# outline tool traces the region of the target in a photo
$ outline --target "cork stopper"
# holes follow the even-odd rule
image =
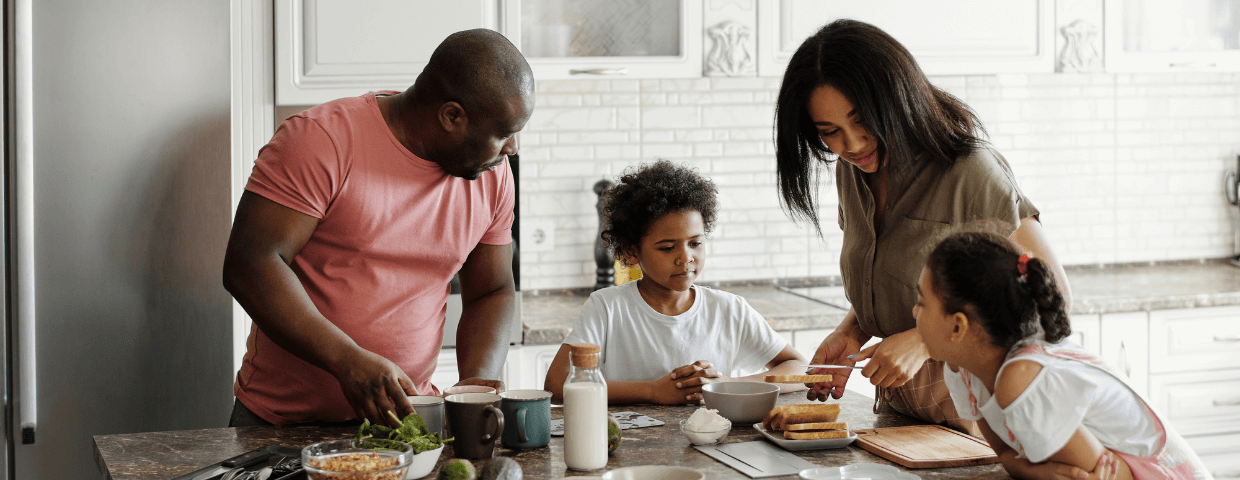
[[[572,365],[579,368],[597,368],[598,366],[600,348],[598,345],[590,343],[576,343],[570,345],[570,360]]]

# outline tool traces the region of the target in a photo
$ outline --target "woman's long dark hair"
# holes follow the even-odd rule
[[[828,24],[802,43],[790,59],[778,96],[775,117],[775,145],[781,204],[795,221],[808,220],[821,235],[817,211],[818,162],[830,165],[829,153],[809,115],[807,107],[810,96],[819,87],[829,85],[840,91],[853,105],[865,126],[877,140],[879,159],[884,167],[899,167],[915,162],[935,162],[950,165],[960,156],[969,152],[980,143],[978,134],[985,134],[980,122],[969,107],[953,96],[930,84],[913,57],[899,42],[873,25],[853,20],[841,19]]]
[[[966,232],[951,235],[937,245],[927,260],[933,290],[943,301],[943,307],[948,315],[963,311],[973,321],[980,323],[996,346],[1009,349],[1019,341],[1037,334],[1039,323],[1047,342],[1057,343],[1071,333],[1065,302],[1049,265],[1037,258],[1030,258],[1026,265],[1026,275],[1019,274],[1018,263],[1021,253],[1006,237],[986,232]]]

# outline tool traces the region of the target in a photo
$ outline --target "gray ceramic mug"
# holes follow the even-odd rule
[[[416,396],[407,396],[408,400],[413,407],[415,411],[423,420],[426,424],[430,432],[439,434],[441,439],[448,438],[445,428],[446,423],[445,418],[445,402],[443,397],[427,395],[418,395]]]
[[[500,394],[502,398],[500,408],[505,418],[505,426],[502,436],[502,442],[505,447],[517,449],[545,447],[550,441],[550,403],[551,393],[541,390],[510,390]]]

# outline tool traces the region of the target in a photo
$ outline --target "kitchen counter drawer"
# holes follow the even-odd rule
[[[1189,437],[1184,438],[1216,479],[1233,479],[1240,478],[1240,433],[1235,434]]]
[[[1163,413],[1180,434],[1186,436],[1240,433],[1240,368],[1226,371],[1151,375],[1149,385],[1149,400],[1158,411]]]
[[[1208,370],[1240,368],[1240,307],[1221,307],[1150,311],[1150,373],[1193,372]]]

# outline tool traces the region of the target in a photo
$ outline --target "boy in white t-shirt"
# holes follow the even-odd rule
[[[608,384],[609,403],[697,404],[703,384],[732,381],[761,381],[764,375],[803,375],[806,359],[779,336],[741,296],[693,284],[705,266],[704,243],[717,215],[716,190],[713,183],[687,168],[662,160],[625,173],[616,185],[604,192],[603,209],[605,217],[602,238],[607,241],[616,257],[629,266],[639,266],[643,276],[639,280],[594,292],[583,307],[581,317],[562,345],[546,376],[544,388],[553,393],[553,401],[561,402],[563,383],[569,371],[568,344],[586,342],[600,345],[600,369]],[[767,370],[741,378],[728,377],[733,370],[750,371]],[[782,392],[804,389],[802,384],[781,385]]]

